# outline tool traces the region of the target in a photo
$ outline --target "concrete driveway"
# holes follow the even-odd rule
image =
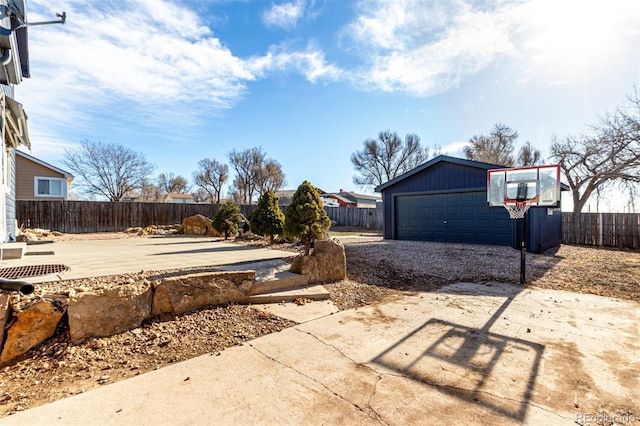
[[[56,275],[52,274],[21,279],[28,282],[34,283],[126,273],[138,272],[142,270],[161,270],[202,266],[217,266],[285,258],[291,256],[291,252],[244,246],[225,242],[221,239],[190,236],[165,236],[160,237],[104,239],[69,241],[61,241],[45,244],[28,245],[26,254],[20,259],[1,261],[1,267],[5,268],[17,266],[32,265],[63,264],[69,267],[68,271]]]
[[[503,284],[486,285],[461,283],[445,287],[437,292],[404,296],[388,302],[326,316],[221,352],[220,356],[206,355],[1,419],[0,423],[10,425],[58,424],[73,425],[100,424],[120,425],[271,424],[388,424],[393,425],[426,424],[528,425],[621,424],[640,422],[640,343],[639,339],[640,303],[558,291],[529,289]]]

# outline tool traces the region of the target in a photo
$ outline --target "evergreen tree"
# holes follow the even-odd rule
[[[275,235],[279,235],[283,233],[285,217],[280,208],[278,203],[278,199],[272,191],[269,190],[261,196],[259,200],[256,208],[250,218],[251,230],[253,233],[270,237],[270,243],[273,244]]]
[[[212,224],[215,230],[224,234],[226,240],[230,235],[234,235],[238,233],[238,225],[243,219],[238,205],[231,201],[228,201],[222,205],[213,220]]]
[[[297,189],[294,195],[291,203],[287,208],[285,216],[284,232],[286,236],[297,238],[305,245],[305,255],[309,255],[311,245],[314,240],[326,237],[329,228],[331,224],[330,220],[323,208],[323,204],[316,189],[307,181],[304,181]]]

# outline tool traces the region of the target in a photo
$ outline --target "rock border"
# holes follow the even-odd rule
[[[72,341],[76,343],[90,337],[106,337],[137,328],[146,320],[161,315],[175,315],[209,306],[231,303],[248,303],[251,288],[255,281],[255,271],[220,271],[180,275],[162,279],[159,283],[151,283],[146,279],[112,288],[89,290],[79,288],[70,291],[68,295],[57,295],[35,298],[24,304],[5,294],[0,294],[0,317],[7,324],[5,333],[0,338],[1,348],[0,365],[10,361],[26,353],[53,335],[61,320],[66,318]]]

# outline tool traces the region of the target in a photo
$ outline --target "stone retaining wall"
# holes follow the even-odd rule
[[[255,271],[224,271],[179,275],[153,282],[142,280],[111,288],[88,290],[77,288],[64,295],[35,297],[26,303],[20,302],[12,303],[12,297],[0,292],[0,365],[24,354],[53,335],[61,319],[67,319],[72,341],[77,342],[89,337],[105,337],[137,328],[148,318],[166,314],[173,315],[195,310],[207,306],[231,303],[249,303],[252,287],[255,282]],[[346,259],[343,245],[337,240],[316,241],[312,256],[297,256],[289,270],[309,277],[308,283],[340,280],[346,278]]]
[[[206,306],[230,303],[248,303],[250,291],[255,279],[255,271],[232,271],[191,274],[167,278],[155,283],[144,280],[127,284],[114,288],[85,291],[71,290],[68,296],[59,295],[45,298],[36,298],[24,306],[17,307],[11,303],[11,297],[0,293],[0,332],[4,331],[6,322],[8,325],[6,335],[0,335],[0,363],[5,363],[25,353],[53,335],[60,321],[66,312],[72,342],[77,342],[90,337],[104,337],[124,332],[139,327],[144,320],[162,314],[178,314],[198,309]]]

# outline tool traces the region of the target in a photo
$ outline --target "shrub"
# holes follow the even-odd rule
[[[288,237],[298,238],[305,246],[305,255],[309,255],[311,245],[317,239],[325,238],[328,234],[328,230],[331,225],[330,220],[323,208],[323,204],[316,189],[308,182],[308,181],[304,181],[297,189],[293,196],[291,204],[287,207],[285,217],[284,232]]]
[[[252,214],[250,219],[251,227],[251,231],[256,234],[270,237],[270,243],[273,244],[275,235],[281,235],[283,231],[285,217],[280,208],[278,203],[278,199],[273,192],[269,190],[260,197],[256,208]]]
[[[234,235],[238,233],[238,225],[242,220],[242,216],[240,212],[240,207],[232,201],[228,201],[221,206],[221,207],[214,218],[212,224],[214,229],[220,233],[224,234],[225,240],[231,235]]]

